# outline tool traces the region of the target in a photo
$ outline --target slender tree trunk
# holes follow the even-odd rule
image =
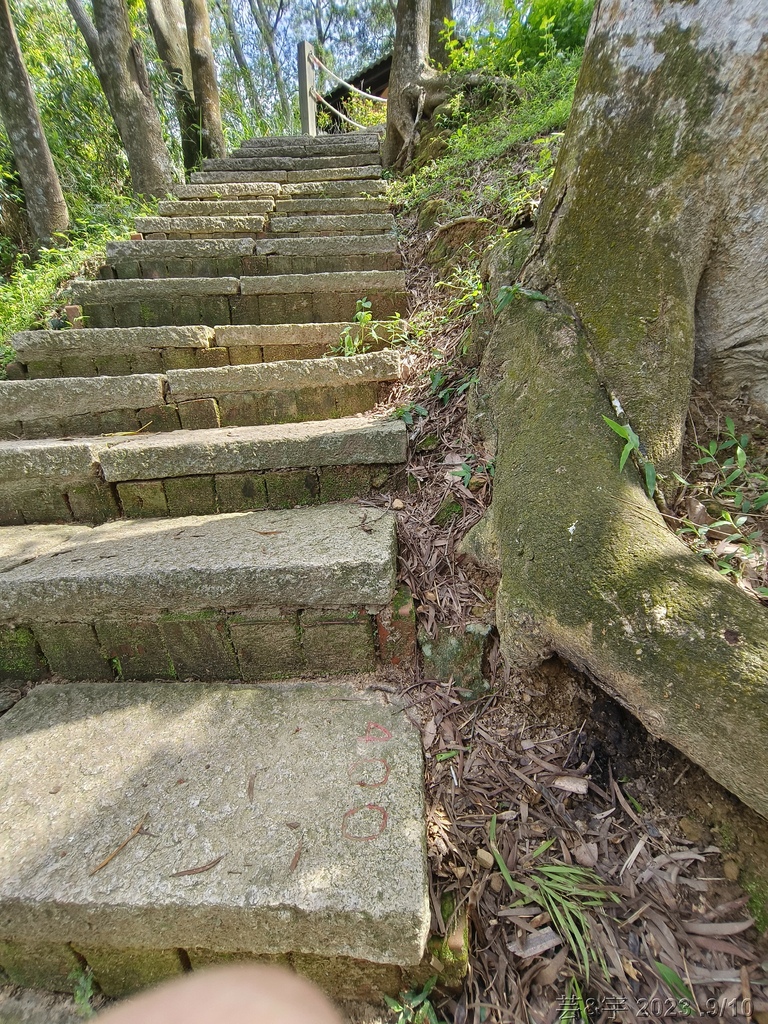
[[[434,64],[440,67],[448,66],[448,53],[445,44],[441,38],[441,34],[444,30],[446,20],[453,21],[453,0],[431,0],[430,13],[429,58]]]
[[[225,24],[236,63],[240,71],[248,102],[253,114],[261,120],[265,120],[265,113],[258,95],[258,91],[251,67],[245,56],[240,35],[234,16],[230,0],[217,0],[217,5]]]
[[[504,271],[500,252],[491,293],[515,280],[548,296],[547,303],[516,295],[497,318],[481,368],[482,420],[491,424],[497,455],[494,496],[489,517],[466,539],[466,549],[502,569],[496,614],[506,655],[520,667],[556,652],[584,670],[633,711],[653,735],[670,741],[756,810],[768,817],[768,616],[765,609],[706,565],[672,533],[643,486],[639,463],[618,471],[622,444],[602,418],[627,421],[640,437],[641,454],[666,475],[661,487],[674,488],[696,355],[705,374],[731,345],[763,351],[768,333],[768,307],[758,282],[764,274],[768,169],[768,10],[762,0],[733,0],[715,5],[658,4],[657,0],[615,0],[597,4],[568,129],[527,262]],[[755,386],[742,364],[741,387]]]
[[[430,0],[398,0],[396,19],[396,33],[388,95],[386,134],[382,152],[384,165],[403,167],[409,160],[418,139],[418,125],[445,97],[444,83],[428,64],[430,33]]]
[[[201,114],[201,128],[202,156],[210,158],[226,157],[226,146],[222,127],[219,92],[210,35],[210,22],[206,0],[184,0],[184,6],[192,74],[196,104]]]
[[[198,164],[201,147],[200,132],[201,115],[195,101],[184,10],[182,0],[145,0],[148,20],[157,48],[173,87],[176,110],[179,123],[184,166],[186,171],[192,171]]]
[[[148,75],[140,45],[132,37],[125,0],[93,0],[93,23],[79,0],[67,0],[67,5],[83,35],[128,158],[133,190],[136,195],[159,196],[166,194],[173,180],[173,171],[169,154],[162,134],[159,117],[151,91]]]
[[[264,0],[249,0],[250,8],[260,34],[267,50],[279,99],[280,106],[286,126],[290,127],[293,123],[293,112],[275,42],[275,28],[270,20]]]
[[[56,171],[44,133],[31,83],[22,56],[7,0],[0,0],[0,116],[7,132],[24,193],[26,210],[35,240],[40,244],[49,246],[55,243],[55,235],[66,231],[69,224],[69,215]]]

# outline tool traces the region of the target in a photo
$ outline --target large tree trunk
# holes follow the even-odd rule
[[[210,35],[210,22],[206,0],[183,0],[186,23],[195,100],[201,116],[201,140],[202,156],[208,158],[221,158],[226,156],[226,147],[222,126],[218,85]]]
[[[282,4],[279,5],[274,21],[271,20],[264,0],[249,0],[252,14],[267,51],[278,95],[280,107],[285,125],[289,129],[293,127],[293,111],[290,100],[277,50],[275,37],[276,29],[283,12]]]
[[[398,0],[396,19],[396,33],[388,91],[387,124],[382,156],[385,166],[402,167],[409,161],[418,140],[418,125],[422,118],[428,117],[434,109],[445,97],[444,82],[428,64],[430,35],[430,0]]]
[[[181,138],[182,154],[185,170],[191,171],[199,164],[201,145],[200,133],[201,115],[195,102],[194,91],[184,11],[183,0],[145,0],[148,21],[160,57],[166,69],[172,85]]]
[[[513,664],[526,665],[555,651],[585,670],[634,712],[653,734],[674,744],[757,811],[768,816],[768,620],[765,609],[710,569],[669,531],[631,464],[619,473],[620,440],[604,425],[602,415],[629,421],[670,488],[678,464],[696,356],[702,373],[738,360],[744,349],[760,350],[768,336],[768,308],[759,286],[766,244],[765,198],[768,189],[768,10],[762,0],[690,5],[652,0],[613,0],[596,8],[568,131],[526,264],[492,286],[517,280],[551,297],[547,304],[518,296],[499,315],[483,359],[484,421],[492,423],[498,458],[490,517],[467,538],[467,549],[482,559],[496,559],[502,573],[497,613],[504,647]],[[755,382],[734,372],[731,378],[746,389]]]
[[[8,135],[16,166],[24,191],[26,210],[32,232],[37,243],[49,246],[55,243],[55,235],[66,231],[69,224],[69,215],[56,171],[44,133],[31,83],[22,56],[7,0],[0,0],[0,115]]]
[[[170,158],[162,133],[141,48],[132,36],[125,0],[93,0],[93,23],[79,0],[67,0],[67,5],[84,37],[128,159],[134,194],[159,197],[165,195],[173,180],[173,172]]]
[[[239,32],[230,0],[217,0],[217,6],[222,16],[227,32],[234,57],[239,69],[248,102],[252,112],[256,117],[263,121],[265,120],[265,113],[258,94],[258,90],[251,67],[245,55],[242,44],[242,40]]]
[[[440,67],[447,66],[449,57],[447,48],[441,36],[445,28],[445,20],[452,21],[454,16],[453,7],[453,0],[431,0],[430,9],[429,57],[432,63]]]

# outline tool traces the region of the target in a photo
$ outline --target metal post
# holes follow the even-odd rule
[[[315,90],[315,68],[309,58],[315,55],[311,44],[305,41],[298,43],[298,82],[300,113],[302,134],[313,136],[317,136],[316,115],[317,104],[312,94]]]

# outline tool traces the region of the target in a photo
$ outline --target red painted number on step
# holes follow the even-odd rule
[[[368,804],[363,807],[353,808],[345,813],[342,823],[342,837],[357,841],[370,841],[379,837],[386,830],[388,819],[387,811],[379,805]],[[367,834],[357,834],[350,830],[356,816],[365,812],[371,812],[379,817],[378,827],[373,831]],[[371,824],[366,826],[370,828]]]
[[[366,734],[358,738],[364,742],[386,742],[392,739],[392,733],[384,727],[377,723],[369,721],[366,726]]]
[[[382,786],[387,783],[390,773],[390,765],[386,760],[379,758],[366,758],[354,762],[348,769],[348,773],[351,781],[363,788],[374,788]],[[379,777],[369,781],[364,777],[367,774],[366,767],[366,766],[378,766],[378,771]]]

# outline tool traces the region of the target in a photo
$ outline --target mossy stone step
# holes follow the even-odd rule
[[[389,213],[389,206],[387,201],[384,197],[374,196],[367,196],[331,198],[323,198],[310,195],[303,198],[295,197],[282,199],[278,197],[275,204],[275,213],[279,215],[314,214],[347,214],[370,213]]]
[[[0,437],[7,440],[123,433],[145,429],[156,431],[256,425],[338,418],[370,410],[378,402],[381,388],[401,375],[399,355],[390,349],[356,356],[290,360],[210,368],[171,370],[164,374],[0,381]]]
[[[384,233],[393,233],[395,229],[394,218],[390,212],[381,213],[300,215],[271,215],[268,224],[269,233],[276,236],[297,235],[314,236],[352,234],[358,235]]]
[[[388,621],[412,633],[405,620],[396,623],[388,609],[395,596],[396,527],[392,514],[356,505],[323,504],[308,508],[183,517],[121,520],[100,525],[36,525],[0,527],[0,569],[4,575],[0,599],[0,680],[39,679],[53,671],[66,678],[217,678],[250,680],[373,669],[380,655],[388,659],[390,649],[375,642]],[[190,646],[197,636],[197,654]],[[192,621],[188,630],[177,624]]]
[[[245,139],[232,155],[280,155],[293,156],[306,154],[317,155],[334,155],[349,152],[361,152],[378,153],[380,149],[380,140],[378,132],[357,132],[343,135],[311,136],[280,136]]]
[[[178,516],[310,505],[362,496],[387,483],[393,470],[405,461],[406,429],[400,420],[365,417],[314,422],[151,434],[124,437],[0,442],[0,525],[77,521],[96,524],[123,517]]]
[[[193,969],[229,959],[281,962],[320,981],[336,998],[374,999],[396,994],[424,953],[430,917],[425,845],[423,774],[419,734],[400,709],[335,679],[322,689],[305,684],[258,687],[153,684],[41,686],[21,701],[0,721],[0,808],[5,824],[0,849],[0,962],[11,961],[16,981],[40,980],[44,963],[61,966],[49,972],[48,985],[64,989],[77,952],[107,995],[119,996],[183,970],[180,949]],[[109,863],[94,871],[143,821],[144,827]]]
[[[224,199],[201,199],[162,201],[158,203],[157,214],[161,217],[197,217],[262,216],[273,211],[275,207],[274,199],[256,199],[246,198]]]
[[[202,327],[204,326],[139,328],[73,329],[62,331],[45,330],[22,332],[12,337],[11,342],[17,353],[17,360],[13,365],[13,380],[67,377],[121,376],[131,374],[164,373],[173,369],[187,369],[268,362],[289,359],[314,359],[329,354],[344,332],[357,333],[357,324],[345,322]],[[390,340],[385,331],[380,331],[384,341]]]
[[[99,328],[177,325],[256,324],[314,322],[333,322],[353,319],[359,299],[367,296],[378,319],[385,319],[396,313],[403,315],[407,307],[404,273],[397,271],[362,271],[233,278],[226,277],[81,281],[73,282],[69,289],[70,301],[81,305],[86,325]]]
[[[266,230],[267,222],[266,215],[253,215],[233,216],[165,216],[137,218],[135,223],[136,231],[148,237],[165,238],[223,238],[258,237]]]
[[[192,184],[223,184],[239,182],[257,182],[274,181],[284,184],[343,181],[352,181],[381,178],[381,165],[377,163],[363,166],[312,169],[308,168],[293,170],[229,170],[192,172],[191,177]]]
[[[258,155],[235,155],[224,158],[209,159],[203,160],[202,171],[272,171],[331,170],[373,165],[376,161],[375,153],[369,152],[352,152],[330,155],[307,153],[288,156]]]
[[[179,200],[214,200],[218,199],[229,200],[262,199],[273,198],[280,194],[282,187],[278,182],[245,182],[215,185],[195,184],[179,184],[172,187],[171,194]]]

